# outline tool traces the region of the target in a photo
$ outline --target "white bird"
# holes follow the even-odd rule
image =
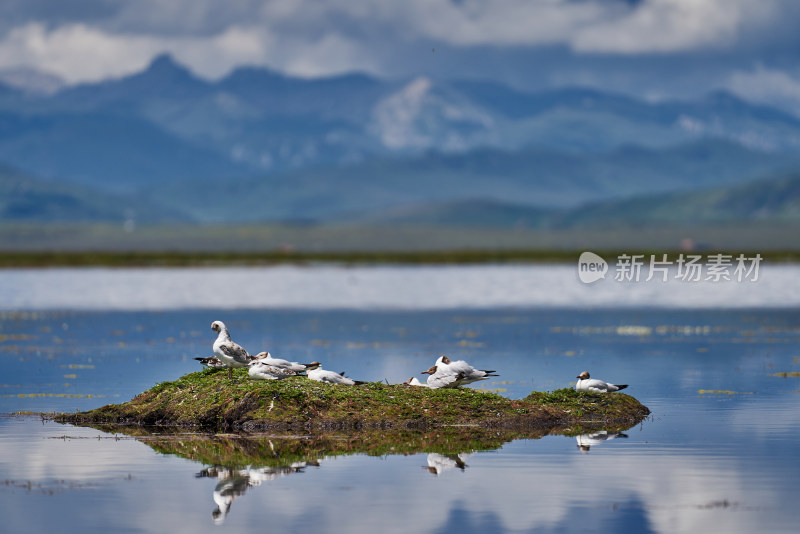
[[[481,380],[485,380],[491,377],[498,376],[495,370],[484,370],[476,369],[465,361],[461,360],[453,361],[449,359],[446,355],[442,355],[437,360],[435,366],[443,373],[450,373],[460,375],[458,382],[454,387],[464,385]]]
[[[278,367],[265,363],[259,360],[254,360],[249,367],[248,374],[252,379],[271,380],[277,380],[300,375],[300,371],[294,371],[288,368]]]
[[[459,373],[453,373],[445,368],[440,368],[437,366],[433,366],[426,371],[424,371],[420,374],[428,374],[429,376],[426,381],[426,386],[433,389],[444,388],[454,388],[458,386],[458,380],[463,379],[463,375]]]
[[[424,387],[428,387],[428,384],[420,381],[415,377],[410,377],[407,381],[403,382],[403,385],[416,386]]]
[[[306,375],[309,379],[326,383],[346,385],[359,385],[365,382],[354,380],[344,376],[344,373],[336,373],[332,371],[325,370],[320,367],[307,371]]]
[[[214,321],[211,326],[212,330],[218,333],[218,337],[213,344],[213,350],[218,359],[229,368],[229,378],[232,378],[232,369],[235,367],[239,368],[248,366],[250,362],[250,356],[244,348],[231,340],[230,334],[224,323],[220,321]]]
[[[292,370],[298,372],[304,372],[310,369],[314,369],[320,366],[320,363],[316,361],[306,364],[302,364],[297,362],[293,362],[283,359],[272,357],[269,352],[261,352],[255,356],[251,356],[252,359],[273,366]]]
[[[203,365],[209,368],[214,369],[221,369],[226,367],[226,365],[216,357],[212,356],[213,357],[198,357],[192,358],[199,361]]]
[[[578,380],[575,387],[577,391],[586,391],[599,393],[612,392],[627,388],[628,384],[617,385],[609,383],[596,379],[591,379],[589,372],[584,371],[579,375],[577,376]]]

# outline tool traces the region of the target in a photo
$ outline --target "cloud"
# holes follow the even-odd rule
[[[27,3],[11,0],[12,8],[0,8],[10,18],[0,24],[0,67],[27,65],[59,74],[69,81],[88,81],[140,71],[157,53],[169,52],[203,76],[217,77],[242,64],[262,65],[304,76],[319,76],[357,70],[388,76],[397,75],[394,58],[416,54],[422,47],[439,45],[465,54],[476,47],[509,48],[563,47],[581,55],[604,54],[626,55],[683,53],[701,50],[732,49],[746,41],[751,44],[771,39],[793,40],[785,13],[799,11],[778,0],[412,0],[385,2],[366,0],[279,0],[268,2],[253,0],[176,0],[166,3],[154,0],[118,3],[105,0],[72,0],[49,12],[43,0],[33,0]]]
[[[771,105],[782,105],[800,115],[800,77],[796,77],[782,70],[768,68],[758,64],[753,70],[739,70],[732,73],[724,84],[726,88],[746,99]]]

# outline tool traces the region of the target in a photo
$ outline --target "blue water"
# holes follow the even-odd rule
[[[760,307],[756,309],[552,308],[508,308],[417,310],[289,309],[133,311],[11,311],[0,314],[0,354],[4,371],[0,386],[0,412],[83,410],[126,400],[155,384],[200,368],[192,357],[210,355],[212,320],[225,320],[236,340],[254,353],[262,350],[301,361],[315,359],[356,379],[401,382],[429,367],[442,352],[500,372],[500,377],[476,385],[519,399],[532,390],[551,390],[571,385],[580,371],[631,387],[627,390],[653,411],[649,418],[612,440],[558,436],[508,442],[492,452],[456,451],[447,459],[428,454],[324,457],[274,473],[259,465],[227,469],[157,452],[143,440],[45,421],[37,416],[0,416],[0,512],[6,532],[204,532],[208,531],[381,532],[795,532],[800,484],[800,452],[795,441],[800,425],[800,377],[773,375],[800,371],[800,310]],[[277,456],[285,439],[271,437]]]

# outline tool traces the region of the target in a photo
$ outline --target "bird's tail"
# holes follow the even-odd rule
[[[627,384],[623,384],[621,385],[617,385],[617,390],[621,390],[627,388],[628,386]]]
[[[482,370],[485,374],[486,372],[486,376],[499,376],[495,370]],[[492,374],[493,373],[495,374]]]

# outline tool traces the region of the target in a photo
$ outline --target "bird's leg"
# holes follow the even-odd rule
[[[232,376],[232,367],[228,367],[229,371],[228,375],[229,379],[230,379],[234,378]]]

